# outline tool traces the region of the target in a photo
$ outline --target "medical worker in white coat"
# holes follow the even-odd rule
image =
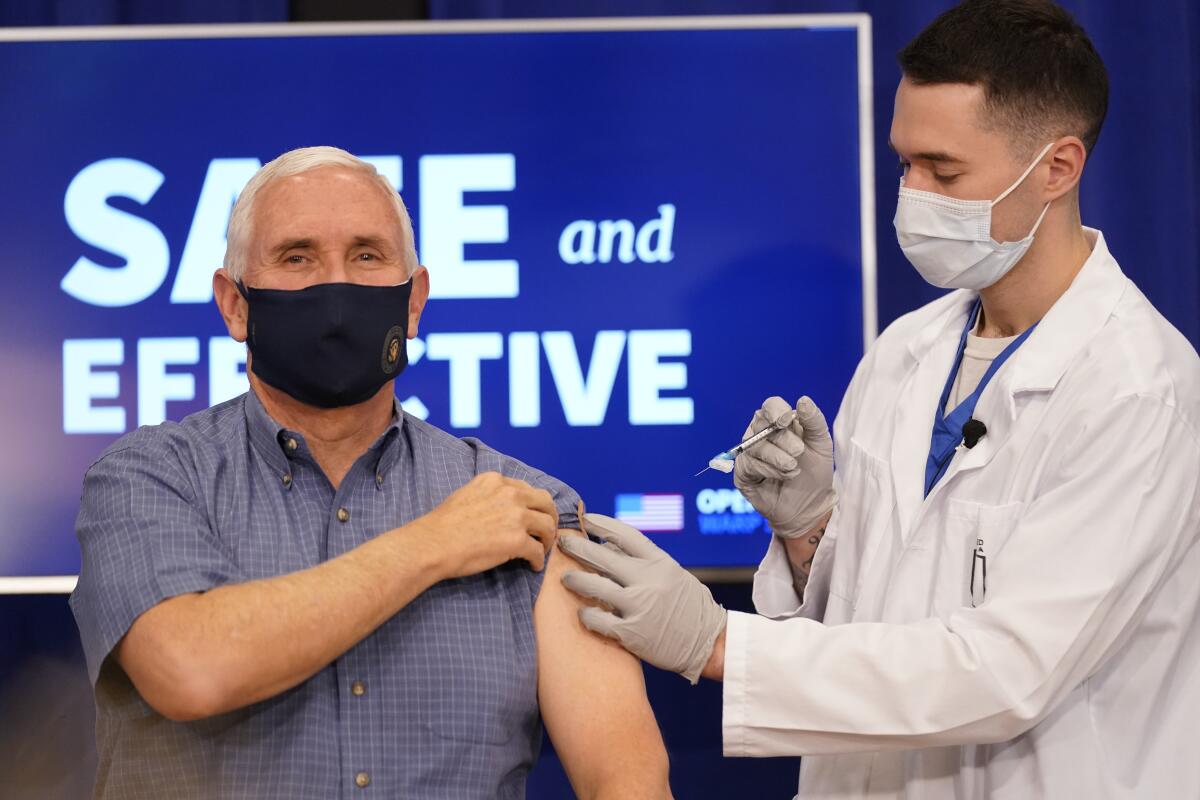
[[[569,573],[563,583],[601,604],[582,611],[582,623],[664,669],[722,680],[724,752],[732,756],[803,755],[798,796],[817,798],[1188,800],[1200,799],[1200,546],[1200,359],[1122,272],[1099,231],[1081,226],[1077,186],[1106,111],[1108,79],[1087,36],[1062,9],[1039,0],[969,0],[941,16],[903,51],[890,140],[904,168],[895,223],[901,248],[926,280],[956,290],[893,323],[868,350],[845,396],[831,437],[817,406],[802,397],[795,423],[736,460],[735,484],[770,521],[775,534],[753,583],[757,615],[724,611],[704,587],[639,532],[608,518],[588,515],[590,532],[608,544],[563,538],[559,545],[598,573]],[[755,415],[747,434],[760,430],[790,407],[774,397]],[[1152,153],[1128,153],[1119,169],[1131,171]],[[798,314],[812,299],[797,291]]]

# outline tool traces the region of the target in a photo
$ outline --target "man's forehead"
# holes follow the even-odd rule
[[[984,96],[982,86],[958,83],[915,84],[903,77],[897,90],[889,142],[889,146],[903,157],[948,162],[963,162],[979,149],[981,138],[988,138],[988,131],[980,124],[979,115]]]
[[[358,239],[379,243],[401,239],[401,227],[395,206],[378,182],[366,173],[337,166],[324,166],[302,173],[275,178],[260,189],[255,205],[253,226],[261,247],[275,248],[284,241],[304,241],[314,245],[326,240]]]
[[[338,165],[324,165],[299,173],[274,177],[259,189],[259,199],[271,201],[261,205],[267,208],[274,204],[300,200],[331,200],[329,193],[347,191],[358,192],[373,187],[374,182],[368,174]]]

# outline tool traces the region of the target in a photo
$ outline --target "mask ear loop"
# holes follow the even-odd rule
[[[1038,229],[1050,207],[1051,202],[1047,202],[1029,233],[1025,238],[1028,239],[1033,237]]]
[[[1054,141],[1047,145],[1029,165],[1016,181],[1012,184],[1000,195],[990,203],[993,207],[1004,199],[1022,183],[1041,161],[1041,160],[1054,144]]]
[[[1042,159],[1055,143],[1051,142],[1046,146],[1013,184],[991,203],[992,208],[1017,188],[1040,163]],[[1052,203],[1048,201],[1043,208],[1029,233],[1019,241],[1028,240],[1034,236]]]

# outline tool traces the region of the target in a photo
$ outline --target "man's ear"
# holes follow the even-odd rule
[[[225,268],[220,268],[213,274],[213,291],[214,299],[225,323],[230,337],[239,342],[245,342],[247,338],[248,305],[234,281],[229,275]]]
[[[412,285],[410,293],[407,338],[412,339],[418,335],[420,318],[429,296],[430,288],[428,270],[423,266],[418,266],[411,277]]]
[[[1049,151],[1050,161],[1050,175],[1044,187],[1046,201],[1056,200],[1072,191],[1079,183],[1087,156],[1086,148],[1080,139],[1074,136],[1066,136],[1059,140]]]

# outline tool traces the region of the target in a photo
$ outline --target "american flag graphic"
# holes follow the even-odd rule
[[[673,532],[682,531],[684,527],[684,499],[682,494],[654,493],[646,494],[619,494],[616,498],[616,518],[644,532]]]

